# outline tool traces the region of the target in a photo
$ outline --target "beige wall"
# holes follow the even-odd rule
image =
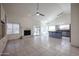
[[[79,47],[79,4],[71,4],[71,44],[77,47]]]
[[[2,4],[1,5],[1,19],[4,23],[5,21],[5,11]]]
[[[2,52],[3,53],[5,47],[7,43],[8,42],[7,37],[5,37],[1,39],[0,42],[0,57]]]
[[[5,22],[5,32],[6,32],[6,21],[5,21],[5,12],[6,10],[4,8],[3,4],[1,4],[1,19],[2,21]],[[20,30],[20,33],[19,34],[15,34],[15,35],[13,34],[13,35],[8,35],[5,33],[6,35],[5,36],[7,36],[8,39],[16,39],[19,38],[21,36],[21,30]],[[10,19],[8,18],[8,15],[6,14],[6,20],[7,20],[7,22],[9,22],[9,23],[17,23],[20,24],[19,21],[17,21],[17,19],[13,19],[14,18]],[[0,30],[1,32],[3,32]],[[21,29],[21,28],[20,28]]]
[[[1,35],[2,37],[2,29],[1,20],[5,19],[4,18],[4,14],[2,17],[3,12],[1,11],[3,10],[1,6],[1,3],[0,6],[0,57],[6,45],[7,41],[7,37],[2,38]]]
[[[5,11],[2,4],[0,4],[0,35],[2,38],[5,34],[5,28],[6,30],[5,26],[6,24],[2,24],[1,21],[3,21],[5,23]],[[4,32],[4,33],[3,34],[3,32]]]
[[[0,40],[2,36],[2,31],[1,28],[2,30],[1,25],[1,3],[0,6]]]
[[[2,37],[2,25],[0,21],[0,40]]]

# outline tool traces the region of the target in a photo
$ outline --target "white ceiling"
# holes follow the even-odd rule
[[[47,21],[54,20],[57,16],[59,14],[62,12],[67,13],[69,14],[70,12],[70,4],[68,3],[39,3],[39,11],[45,15],[44,17],[40,16],[36,16],[32,15],[36,12],[36,5],[38,4],[34,3],[8,3],[10,4],[6,3],[7,4],[3,4],[6,11],[6,13],[9,19],[15,20],[14,19],[18,20],[22,20],[24,18],[28,20],[29,17],[31,20],[42,20]]]

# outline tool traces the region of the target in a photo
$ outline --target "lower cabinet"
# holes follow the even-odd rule
[[[56,31],[49,31],[49,36],[55,38],[62,39],[62,36],[66,37],[70,37],[70,30],[58,30]]]

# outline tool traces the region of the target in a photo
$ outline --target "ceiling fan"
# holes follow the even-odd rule
[[[37,3],[36,13],[33,15],[41,16],[45,16],[45,15],[39,12],[39,3]]]

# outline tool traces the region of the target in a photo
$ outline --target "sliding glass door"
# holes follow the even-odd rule
[[[40,27],[34,26],[33,29],[33,35],[40,35]]]

